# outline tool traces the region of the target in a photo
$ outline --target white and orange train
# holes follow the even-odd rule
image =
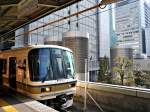
[[[7,93],[6,92],[7,88],[8,88],[29,96],[36,100],[43,101],[48,103],[58,105],[56,106],[68,107],[72,105],[73,101],[73,95],[75,92],[76,79],[75,78],[74,60],[73,58],[72,51],[69,49],[64,47],[53,45],[38,45],[34,46],[30,46],[22,48],[15,48],[10,50],[2,51],[0,53],[0,66],[1,84],[3,88],[3,92]]]

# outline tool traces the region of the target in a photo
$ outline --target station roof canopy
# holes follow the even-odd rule
[[[81,1],[79,0],[0,0],[0,37],[6,33],[12,30],[14,30],[26,24],[30,23],[55,11],[68,6],[76,2]]]

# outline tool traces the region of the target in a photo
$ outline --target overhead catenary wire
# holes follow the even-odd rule
[[[75,22],[83,19],[88,17],[93,16],[97,14],[103,13],[109,11],[113,9],[119,8],[121,6],[117,6],[117,7],[106,9],[108,10],[105,10],[93,13],[94,14],[86,15],[82,15],[85,16],[77,19],[79,20],[72,20],[69,22]],[[64,23],[64,24],[54,26],[57,27],[62,28],[64,27],[59,27],[64,25],[68,23]],[[131,3],[135,3],[137,1],[132,1],[134,2],[129,2]],[[52,28],[48,29],[46,30],[49,30],[54,29]],[[127,0],[122,0],[125,1]],[[45,29],[44,31],[46,31]]]
[[[51,13],[63,8],[66,6],[68,6],[70,4],[75,2],[75,0],[71,0],[71,1],[59,7],[53,9],[47,12],[32,20],[27,22],[24,24],[10,31],[5,34],[1,35],[0,37],[8,36],[10,34],[14,31],[15,31],[20,28],[25,26],[26,25],[27,25],[37,20],[38,22],[38,18],[39,19]],[[77,1],[79,2],[81,0]]]
[[[70,18],[83,13],[94,9],[100,7],[102,5],[104,5],[100,3],[96,5],[89,8],[83,10],[75,13],[68,16],[63,17],[59,19],[55,20],[45,24],[35,28],[23,33],[11,38],[11,39],[15,39],[13,38],[17,37],[24,35],[27,35],[32,32],[45,27],[49,25],[51,25],[55,23],[58,23],[59,22]],[[119,8],[119,6],[116,7],[107,9],[107,10],[97,12],[93,14],[89,15],[83,17],[78,19],[78,20],[86,18],[94,15],[100,13],[106,12],[113,9]],[[111,3],[114,3],[118,1],[118,2],[123,1],[127,1],[125,0],[115,0]],[[6,42],[10,40],[10,38],[8,39],[6,39],[0,42],[1,43],[2,43]],[[132,1],[134,2],[130,2],[130,4],[135,2],[137,1]],[[74,21],[70,21],[72,22],[76,21],[75,19]],[[58,27],[57,25],[56,27]]]
[[[27,32],[25,32],[16,36],[17,37],[24,35],[30,34],[29,33],[39,29],[47,26],[58,22],[72,17],[78,15],[82,13],[96,8],[101,6],[103,4],[100,3],[92,7],[86,9],[73,14],[59,19],[57,20],[55,20],[44,25],[42,25]],[[8,39],[5,40],[0,43],[7,42]],[[115,1],[117,0],[113,0]]]

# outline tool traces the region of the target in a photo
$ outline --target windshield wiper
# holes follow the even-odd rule
[[[44,83],[46,79],[46,78],[48,75],[48,74],[43,78],[42,77],[41,82]]]

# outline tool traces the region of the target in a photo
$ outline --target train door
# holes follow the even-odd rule
[[[3,74],[6,74],[7,63],[7,59],[0,59],[0,88],[3,84]]]
[[[3,68],[3,61],[4,60],[0,59],[0,89],[2,86],[2,74],[3,70],[2,72]]]
[[[14,89],[16,88],[16,57],[10,57],[9,60],[9,86]]]

